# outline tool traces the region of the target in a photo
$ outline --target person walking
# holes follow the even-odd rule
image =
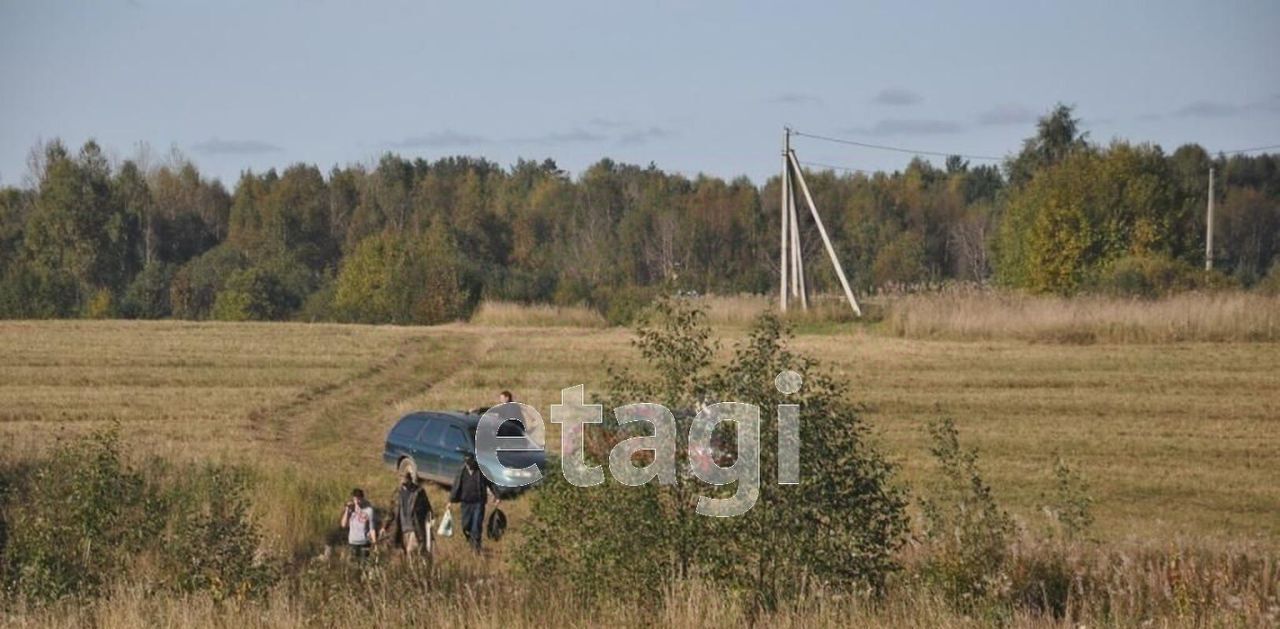
[[[461,512],[461,526],[473,549],[478,555],[481,551],[486,505],[491,495],[496,506],[500,502],[492,483],[481,471],[473,454],[467,453],[464,459],[464,464],[455,478],[449,498],[450,503],[459,503]]]
[[[374,526],[374,511],[372,507],[365,499],[363,490],[355,487],[352,491],[350,498],[345,505],[340,521],[340,527],[348,529],[348,547],[350,556],[355,559],[361,561],[367,558],[372,545],[377,543],[377,533]]]
[[[403,477],[392,498],[390,515],[384,527],[384,534],[389,534],[393,544],[404,551],[405,556],[413,556],[424,552],[429,555],[432,551],[430,523],[434,518],[434,513],[426,492],[412,472],[406,472]]]

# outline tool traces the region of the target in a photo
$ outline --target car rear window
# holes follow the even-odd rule
[[[427,421],[426,428],[419,438],[419,441],[426,444],[438,445],[442,443],[445,423],[439,420],[433,419]]]
[[[391,436],[400,439],[412,439],[417,436],[425,422],[422,418],[405,418],[396,425],[391,432]]]
[[[470,445],[461,429],[455,426],[450,426],[445,439],[445,447],[451,450],[459,448],[468,449]]]

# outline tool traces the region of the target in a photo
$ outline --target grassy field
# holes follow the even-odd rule
[[[508,388],[547,415],[561,388],[585,383],[589,394],[603,385],[603,365],[629,358],[629,331],[604,327],[583,313],[539,311],[528,326],[509,308],[491,308],[477,323],[415,328],[296,324],[74,321],[0,323],[0,432],[11,458],[40,450],[59,437],[118,421],[133,453],[183,460],[219,459],[247,463],[282,482],[293,499],[263,511],[267,531],[285,549],[309,548],[309,534],[326,522],[306,500],[339,500],[344,488],[361,483],[379,499],[395,482],[378,457],[385,432],[401,412],[417,408],[456,409],[489,403],[497,390]],[[973,341],[897,338],[890,329],[842,323],[815,325],[802,321],[794,345],[846,380],[880,441],[911,484],[930,472],[923,425],[932,417],[953,416],[965,441],[980,448],[982,465],[1002,501],[1028,526],[1035,526],[1058,452],[1082,471],[1092,485],[1099,535],[1103,540],[1137,542],[1187,538],[1280,547],[1280,345],[1268,342],[1038,343],[1016,338],[981,338]],[[743,334],[745,320],[721,304],[712,313],[727,345]],[[555,326],[560,314],[571,326]]]
[[[154,595],[147,578],[119,582],[109,597],[5,610],[0,626],[280,627],[366,623],[395,626],[432,622],[470,626],[635,625],[656,620],[678,627],[721,623],[789,626],[980,627],[994,619],[957,612],[930,589],[905,578],[882,601],[820,594],[762,615],[727,591],[689,581],[641,602],[606,599],[589,606],[547,583],[514,577],[507,542],[490,545],[487,561],[475,562],[459,540],[442,540],[431,579],[393,563],[362,577],[342,576],[342,562],[313,562],[349,488],[362,485],[376,502],[385,502],[396,481],[379,459],[384,434],[400,414],[411,409],[460,409],[488,403],[503,388],[547,414],[563,388],[584,383],[589,395],[604,386],[604,365],[632,360],[629,330],[613,328],[585,309],[486,304],[470,322],[427,328],[315,324],[86,321],[0,322],[0,438],[9,445],[0,456],[12,461],[33,458],[62,439],[117,424],[131,456],[192,463],[211,460],[244,464],[255,473],[252,501],[271,556],[294,559],[290,576],[264,601],[214,602],[204,595]],[[838,301],[822,300],[812,312],[792,314],[795,350],[814,356],[846,383],[880,445],[901,468],[900,482],[912,488],[933,475],[924,424],[935,417],[954,417],[965,443],[979,447],[984,474],[1001,502],[1031,534],[1014,547],[1025,563],[1055,552],[1035,541],[1059,453],[1088,479],[1094,500],[1095,540],[1067,547],[1068,569],[1094,586],[1074,620],[1017,608],[1001,622],[1032,627],[1118,626],[1266,625],[1280,619],[1280,586],[1275,558],[1280,542],[1280,342],[1264,333],[1280,316],[1277,299],[1249,296],[1160,302],[1147,309],[1132,302],[1054,305],[1052,298],[1029,298],[1005,312],[996,300],[946,295],[871,301],[869,321],[853,321]],[[705,300],[726,354],[768,299],[739,297]],[[504,503],[518,537],[528,500]],[[918,559],[910,546],[902,558],[908,567]],[[444,501],[441,489],[430,489],[435,505]]]

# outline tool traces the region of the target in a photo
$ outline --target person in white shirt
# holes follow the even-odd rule
[[[374,511],[371,505],[365,500],[363,489],[356,488],[352,491],[350,500],[346,503],[341,517],[340,526],[348,529],[348,545],[350,556],[358,560],[366,559],[370,550],[377,541],[377,533],[374,524]]]

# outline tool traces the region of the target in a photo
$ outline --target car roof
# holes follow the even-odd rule
[[[412,418],[417,419],[435,419],[448,421],[452,423],[459,424],[472,431],[476,430],[483,415],[469,413],[462,411],[414,411],[401,417],[396,423]],[[507,418],[503,421],[515,420],[523,426],[525,422],[519,418]]]
[[[403,415],[397,423],[409,419],[432,419],[443,420],[462,425],[468,428],[474,429],[478,424],[480,416],[458,411],[416,411]]]

